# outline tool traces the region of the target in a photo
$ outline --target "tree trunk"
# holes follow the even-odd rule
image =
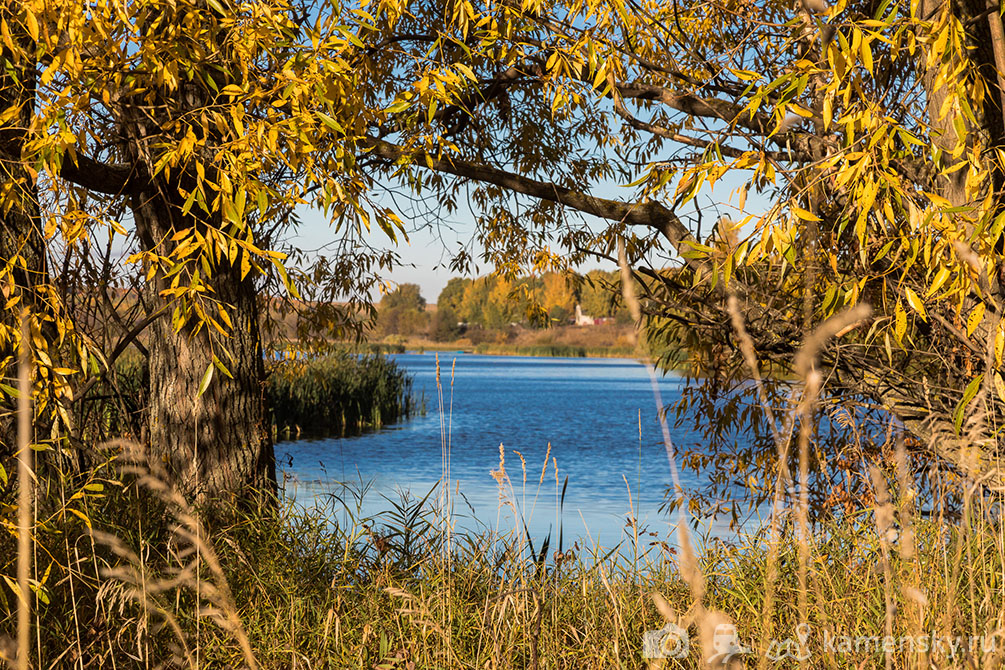
[[[165,266],[158,267],[144,289],[150,315],[163,310],[166,314],[152,322],[146,335],[150,382],[146,422],[146,446],[149,460],[166,469],[168,478],[187,497],[199,503],[216,503],[222,499],[275,490],[275,466],[271,431],[266,420],[264,363],[260,332],[259,309],[252,272],[244,274],[228,260],[204,248],[202,257],[190,257],[180,273],[165,277]],[[159,170],[154,167],[166,148],[180,143],[195,123],[197,133],[209,132],[210,144],[224,140],[195,121],[216,97],[198,77],[173,87],[151,80],[121,96],[117,110],[122,149],[128,163],[150,178],[131,199],[136,229],[143,250],[167,259],[176,248],[179,231],[222,229],[222,215],[184,207],[186,194],[196,188],[198,162],[207,170],[207,179],[213,180],[217,169],[208,153],[198,153],[181,164]],[[202,282],[212,290],[203,295],[203,311],[215,318],[217,303],[230,314],[230,331],[224,336],[183,306],[178,297],[165,294],[175,280],[185,287],[193,280],[198,266]],[[145,21],[143,31],[158,25],[177,25],[192,18],[185,7],[168,4],[158,7],[155,20]],[[203,2],[196,2],[202,27],[220,41],[227,35],[216,23],[220,17]],[[169,60],[177,57],[173,41],[144,33],[152,52]],[[201,387],[208,370],[212,370],[212,380],[205,389]],[[175,311],[192,316],[180,323]]]
[[[34,49],[34,41],[23,31],[8,5],[0,11],[0,18],[10,26],[16,53],[0,42],[0,61],[8,65],[0,71],[0,110],[18,109],[18,113],[0,125],[0,296],[5,302],[20,295],[21,301],[9,309],[4,309],[0,318],[0,332],[7,331],[0,340],[0,363],[5,375],[11,374],[8,368],[16,362],[16,334],[20,329],[20,312],[25,306],[35,308],[41,300],[37,289],[48,281],[44,240],[41,233],[37,186],[23,159],[23,150],[28,139],[35,98],[35,66],[30,57]],[[10,455],[14,451],[13,428],[13,403],[11,398],[3,398],[0,423],[0,458]]]
[[[165,467],[170,478],[183,494],[201,503],[255,491],[275,492],[275,466],[271,432],[267,424],[264,391],[264,365],[259,326],[259,308],[251,275],[242,280],[237,267],[219,266],[210,282],[215,298],[226,306],[234,324],[228,337],[221,336],[205,325],[195,333],[191,322],[177,331],[169,317],[173,308],[160,294],[171,282],[158,274],[151,282],[148,296],[153,310],[167,308],[168,316],[154,320],[148,332],[150,386],[147,423],[148,457]],[[166,255],[167,249],[154,245],[156,240],[168,240],[175,231],[198,224],[189,217],[181,216],[179,205],[166,202],[162,193],[143,193],[133,200],[138,233],[146,248]],[[232,380],[217,369],[207,389],[199,396],[201,382],[215,355],[231,373]]]

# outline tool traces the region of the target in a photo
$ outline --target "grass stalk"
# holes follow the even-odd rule
[[[30,585],[34,544],[32,540],[34,512],[34,485],[32,439],[31,332],[26,310],[22,315],[18,371],[17,436],[18,460],[18,527],[17,576],[18,594],[17,619],[17,666],[19,670],[29,670],[30,664],[32,599]]]

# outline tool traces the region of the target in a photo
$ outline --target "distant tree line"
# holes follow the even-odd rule
[[[442,341],[456,339],[467,328],[503,328],[515,323],[532,327],[543,328],[572,322],[577,303],[583,313],[597,319],[611,318],[624,323],[630,318],[620,298],[620,277],[617,271],[607,272],[597,269],[580,276],[555,273],[509,279],[495,274],[474,278],[451,278],[438,297],[434,314],[426,312],[426,302],[416,284],[401,284],[379,301],[376,331],[379,335],[414,335],[426,333],[433,339]]]

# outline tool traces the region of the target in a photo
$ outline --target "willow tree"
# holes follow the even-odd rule
[[[648,288],[645,305],[654,327],[668,339],[684,341],[699,391],[691,398],[716,415],[707,425],[723,436],[741,420],[763,421],[759,409],[723,403],[718,391],[752,375],[737,346],[727,298],[736,296],[762,372],[784,378],[808,332],[839,311],[866,301],[874,316],[827,343],[816,364],[827,380],[825,401],[841,424],[892,417],[916,451],[940,458],[987,485],[1000,486],[997,431],[1004,410],[1002,301],[1005,54],[1000,6],[942,0],[802,2],[728,0],[700,3],[607,0],[414,3],[409,18],[382,28],[399,49],[374,55],[369,67],[386,72],[385,104],[395,120],[370,127],[368,158],[383,162],[386,177],[435,194],[442,207],[473,203],[487,257],[509,270],[514,258],[539,269],[590,258],[613,257],[617,239],[627,240],[630,260]],[[723,483],[744,479],[756,454],[742,452],[723,468]],[[726,204],[701,222],[701,210],[710,192]],[[838,457],[820,448],[819,460]]]
[[[80,323],[76,338],[107,366],[132,338],[141,337],[149,354],[150,388],[144,435],[149,458],[163,464],[181,490],[202,499],[274,484],[272,447],[263,398],[262,293],[296,292],[281,245],[299,205],[325,210],[343,240],[342,272],[330,282],[350,293],[365,281],[368,262],[383,262],[384,256],[355,253],[372,222],[393,237],[401,222],[381,205],[368,202],[366,180],[356,165],[357,141],[379,110],[367,106],[355,65],[364,52],[365,21],[344,22],[340,6],[313,8],[279,0],[240,5],[223,0],[103,2],[86,6],[63,0],[34,0],[5,8],[0,26],[5,47],[3,130],[5,216],[35,237],[8,225],[0,238],[8,273],[41,266],[47,256],[64,258],[106,232],[134,252],[125,262],[141,271],[144,287],[137,297],[146,313],[110,352],[97,350]],[[38,376],[42,387],[53,374],[70,375],[78,396],[94,386],[90,376],[101,371],[82,345],[63,363],[44,357],[51,370]],[[73,392],[66,392],[54,434],[69,434]],[[395,3],[377,6],[379,16],[394,16]],[[16,303],[9,300],[5,306],[15,322]],[[350,277],[344,273],[353,261],[363,258]],[[115,217],[124,208],[131,216]]]
[[[12,32],[7,28],[7,38],[0,47],[0,58],[6,66],[0,76],[0,110],[4,110],[0,123],[0,214],[3,232],[0,236],[0,285],[5,302],[13,307],[23,302],[21,309],[5,309],[0,327],[0,370],[9,371],[17,359],[17,345],[20,339],[20,312],[24,305],[36,303],[37,287],[44,283],[45,257],[41,234],[36,182],[22,159],[28,137],[27,131],[35,102],[34,78],[25,74],[34,69],[34,61],[24,48],[31,38],[24,28]],[[10,457],[13,453],[13,403],[4,403],[3,427],[0,431],[0,457]],[[9,7],[5,6],[0,12],[0,19],[4,26],[15,25]]]

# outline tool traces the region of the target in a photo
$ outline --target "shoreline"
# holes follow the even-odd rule
[[[637,351],[628,349],[580,347],[561,345],[550,346],[546,345],[495,345],[487,346],[455,345],[451,343],[438,343],[408,342],[403,344],[406,353],[420,354],[427,352],[453,352],[476,355],[563,358],[641,358]]]

